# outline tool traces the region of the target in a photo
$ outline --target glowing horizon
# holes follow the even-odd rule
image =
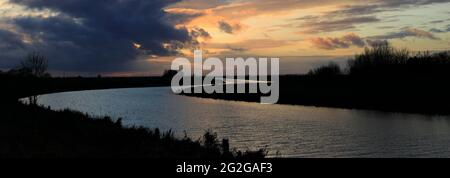
[[[191,0],[146,2],[145,7],[135,12],[131,9],[140,6],[131,3],[144,1],[111,1],[116,11],[102,9],[102,2],[95,3],[85,0],[80,0],[68,3],[53,1],[0,0],[0,39],[10,43],[0,44],[0,48],[10,49],[6,54],[1,55],[0,68],[10,68],[30,49],[43,50],[51,58],[63,60],[56,62],[51,60],[51,66],[56,66],[54,71],[79,71],[115,74],[152,73],[160,73],[177,56],[183,55],[190,56],[194,49],[202,49],[206,56],[299,56],[318,57],[323,56],[341,58],[359,53],[373,42],[387,40],[396,47],[419,51],[428,50],[435,51],[450,50],[450,2],[439,0],[319,0],[312,1],[300,0],[288,0],[281,2],[277,0]],[[83,6],[96,8],[99,12],[68,8],[73,3]],[[93,43],[106,44],[89,47],[85,43]],[[118,21],[110,21],[109,16],[114,16]],[[124,17],[122,8],[129,10]],[[105,52],[115,51],[108,57]],[[67,55],[67,53],[80,54],[80,56]],[[89,63],[96,63],[91,67],[85,67]],[[86,58],[85,61],[79,62],[80,58]],[[74,27],[65,29],[64,25]],[[44,49],[41,46],[50,46]]]

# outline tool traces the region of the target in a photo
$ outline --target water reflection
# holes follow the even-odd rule
[[[107,115],[118,118],[123,117],[123,124],[144,126],[152,128],[158,127],[164,130],[172,129],[181,137],[185,130],[190,137],[198,138],[208,129],[213,129],[222,137],[226,137],[230,139],[231,146],[241,149],[253,149],[266,147],[273,156],[278,150],[282,156],[293,157],[450,157],[450,117],[435,117],[407,114],[394,114],[379,112],[324,108],[281,105],[263,105],[256,103],[252,103],[195,98],[173,95],[169,87],[156,88],[124,89],[73,92],[44,95],[39,98],[41,104],[57,109],[69,108],[99,116]]]

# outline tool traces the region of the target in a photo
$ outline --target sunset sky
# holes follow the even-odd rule
[[[387,40],[397,47],[415,50],[450,50],[450,0],[281,0],[116,0],[0,0],[0,69],[6,70],[15,66],[30,51],[39,51],[49,58],[51,70],[57,75],[100,74],[111,75],[156,75],[169,67],[172,60],[177,56],[190,56],[193,49],[203,49],[206,56],[232,57],[237,56],[272,56],[281,58],[281,73],[303,73],[310,68],[329,61],[341,63],[364,48],[377,41]]]

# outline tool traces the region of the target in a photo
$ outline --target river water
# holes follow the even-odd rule
[[[68,108],[97,116],[110,116],[114,118],[123,118],[123,124],[130,126],[144,126],[150,128],[159,128],[166,131],[171,129],[180,137],[184,136],[184,131],[192,138],[199,138],[206,130],[211,129],[219,134],[219,138],[229,138],[231,147],[243,150],[265,148],[269,151],[269,156],[284,157],[391,157],[450,157],[450,117],[438,116],[428,116],[409,114],[400,114],[372,111],[325,108],[283,105],[262,105],[258,103],[239,102],[197,98],[174,95],[169,87],[120,89],[69,92],[44,95],[39,97],[39,103],[56,110]]]

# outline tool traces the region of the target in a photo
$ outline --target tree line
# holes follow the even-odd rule
[[[370,48],[366,48],[361,54],[357,54],[354,58],[349,60],[346,67],[344,69],[336,63],[332,62],[328,64],[311,70],[307,75],[314,76],[327,76],[346,75],[358,77],[397,77],[401,76],[405,77],[420,76],[425,76],[442,77],[450,75],[450,56],[449,51],[439,52],[434,52],[434,53],[427,51],[414,54],[410,50],[404,49],[398,49],[386,42],[374,45]]]
[[[51,78],[51,75],[47,72],[48,70],[48,59],[43,55],[37,52],[33,52],[29,54],[28,54],[26,58],[22,61],[21,61],[19,66],[15,68],[8,70],[10,71],[4,72],[0,71],[0,74],[7,75],[22,77],[28,77],[47,78]]]

